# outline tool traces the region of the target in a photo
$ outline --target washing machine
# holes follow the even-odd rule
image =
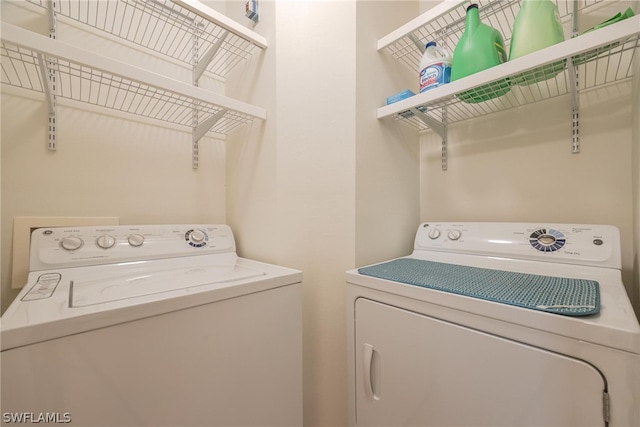
[[[561,426],[640,426],[640,328],[621,279],[620,238],[618,228],[602,225],[432,222],[419,225],[412,255],[347,271],[348,379],[348,414],[350,426]]]
[[[32,234],[28,282],[1,318],[1,398],[3,423],[24,424],[55,422],[83,426],[302,426],[302,362],[301,271],[237,257],[233,233],[227,225],[198,224],[53,228],[36,229]]]

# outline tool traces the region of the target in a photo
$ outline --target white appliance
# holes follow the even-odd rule
[[[413,253],[406,257],[347,272],[349,423],[353,426],[618,426],[640,426],[640,329],[622,282],[619,232],[615,227],[595,225],[496,223],[423,223],[418,229]]]
[[[222,426],[300,426],[302,422],[302,369],[301,272],[237,257],[232,229],[225,225],[149,225],[36,229],[32,234],[29,281],[2,317],[1,342],[2,406],[3,422],[70,421],[75,425]]]

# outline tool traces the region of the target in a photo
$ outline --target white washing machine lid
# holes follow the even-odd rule
[[[0,345],[3,350],[147,317],[253,293],[300,282],[303,278],[300,271],[237,257],[234,253],[173,258],[117,264],[39,271],[30,273],[28,283],[2,317]]]
[[[264,276],[265,272],[239,265],[233,264],[231,265],[195,266],[149,271],[123,271],[115,275],[101,278],[89,277],[72,280],[69,285],[69,308],[76,308],[124,300],[130,300],[141,297],[195,287],[220,284]]]
[[[640,354],[640,328],[622,281],[620,271],[616,269],[543,262],[430,251],[415,251],[409,258],[514,272],[560,277],[594,280],[599,283],[600,295],[600,313],[588,316],[574,317],[548,313],[418,286],[391,281],[361,274],[355,269],[347,272],[347,282],[353,284],[366,287],[449,308],[511,323],[634,353]]]

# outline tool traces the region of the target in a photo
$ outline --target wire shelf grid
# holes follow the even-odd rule
[[[520,68],[518,73],[510,75],[496,71],[499,76],[486,75],[471,87],[467,86],[458,93],[446,90],[410,103],[409,109],[383,107],[378,111],[379,118],[390,117],[411,125],[421,131],[435,128],[438,133],[441,126],[556,97],[628,79],[632,77],[634,59],[639,46],[640,31],[628,33],[626,39],[621,38],[603,46],[594,41],[592,50],[579,54],[575,43],[571,44],[573,51],[567,50],[561,59],[553,59],[554,63],[547,63],[539,57],[539,62]],[[521,7],[521,0],[447,0],[379,41],[377,49],[390,53],[394,58],[414,71],[418,69],[426,42],[434,41],[452,52],[464,31],[467,6],[477,3],[482,21],[500,31],[508,49],[515,19]],[[601,0],[554,0],[558,7],[560,18],[569,32],[573,31],[574,13],[589,13],[607,4]],[[579,77],[577,87],[571,75],[571,64],[576,65]]]
[[[239,35],[229,31],[170,0],[55,0],[54,4],[56,14],[89,26],[127,41],[193,66],[202,52],[206,52],[222,39],[219,49],[207,67],[208,71],[224,79],[234,67],[252,56],[260,48]],[[48,7],[48,0],[27,0],[44,8]]]
[[[184,126],[191,128],[193,124],[193,112],[197,110],[199,123],[223,111],[223,107],[197,100],[185,95],[91,67],[64,59],[43,55],[34,50],[12,44],[3,40],[1,50],[2,84],[45,93],[47,83],[43,79],[41,69],[54,69],[56,76],[56,96],[132,114]],[[226,134],[238,126],[253,120],[251,115],[228,109],[209,131],[220,134]]]

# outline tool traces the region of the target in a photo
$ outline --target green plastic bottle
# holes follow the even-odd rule
[[[564,33],[560,19],[557,5],[550,0],[524,0],[514,22],[509,57],[510,61],[524,56],[536,51],[564,41]],[[565,59],[526,72],[512,78],[512,84],[527,85],[539,82],[554,77],[565,69]]]
[[[507,56],[502,36],[499,31],[488,25],[484,24],[480,21],[479,13],[477,4],[472,4],[467,8],[465,22],[465,29],[454,50],[451,71],[451,82],[495,66],[507,61]],[[469,103],[476,103],[488,100],[506,94],[510,89],[510,84],[508,80],[504,79],[487,85],[458,94],[459,99]]]

